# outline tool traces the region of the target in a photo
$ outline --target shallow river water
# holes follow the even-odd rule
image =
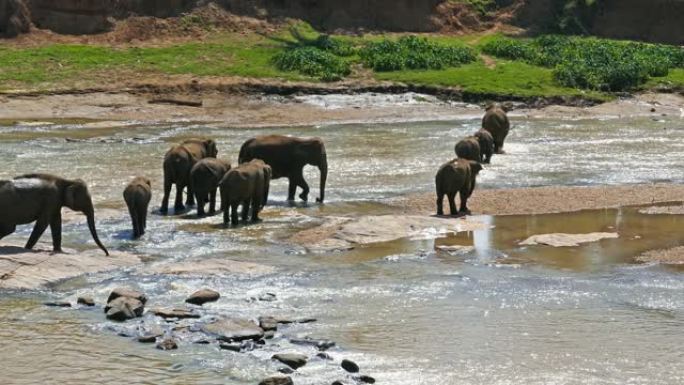
[[[269,359],[275,352],[299,352],[315,357],[315,349],[289,343],[288,338],[309,336],[334,340],[338,345],[329,351],[335,362],[314,358],[293,376],[295,384],[328,384],[337,379],[352,383],[339,367],[340,358],[352,359],[381,384],[684,384],[684,274],[681,269],[632,262],[644,250],[684,245],[683,216],[641,215],[636,207],[551,215],[476,218],[494,228],[429,240],[403,240],[336,253],[308,253],[304,248],[283,242],[292,234],[320,223],[327,216],[351,216],[393,213],[386,200],[409,193],[433,191],[435,169],[452,157],[455,139],[475,131],[480,119],[468,118],[455,121],[341,125],[289,128],[235,129],[214,124],[134,122],[118,128],[106,123],[68,122],[57,124],[0,126],[0,180],[28,172],[50,172],[87,181],[99,210],[121,210],[120,215],[106,215],[97,221],[101,238],[108,247],[146,255],[146,266],[77,278],[40,291],[0,292],[0,384],[84,384],[118,382],[138,384],[253,384],[281,368]],[[130,225],[120,193],[132,176],[145,175],[154,181],[153,210],[161,200],[161,162],[168,145],[187,137],[204,136],[218,140],[219,156],[235,162],[242,141],[263,132],[322,137],[326,142],[330,167],[326,205],[285,205],[286,183],[279,179],[271,188],[271,203],[259,224],[231,229],[221,228],[219,216],[196,220],[192,214],[162,217],[153,212],[148,218],[148,234],[138,241],[130,241]],[[481,173],[478,188],[671,182],[684,182],[684,119],[642,119],[562,121],[516,119],[503,156],[494,156],[493,163]],[[179,350],[166,353],[116,334],[132,331],[140,320],[121,325],[105,321],[101,310],[47,309],[41,302],[92,293],[100,304],[114,287],[123,285],[139,287],[150,297],[151,306],[173,306],[197,289],[208,287],[221,291],[222,300],[205,306],[207,315],[316,317],[317,322],[280,327],[274,343],[247,353],[235,353],[181,339]],[[220,276],[186,278],[145,273],[147,266],[192,258],[222,257],[273,266],[276,272],[252,277]],[[568,248],[518,246],[518,242],[533,234],[560,232],[579,233],[617,230],[620,238]],[[64,224],[64,246],[78,249],[94,247],[82,224]],[[312,168],[306,170],[312,198],[318,196],[318,171]],[[447,245],[475,246],[473,250],[453,254],[435,247]],[[6,240],[25,241],[31,229],[26,225]],[[251,301],[269,292],[276,294],[276,301]],[[160,322],[146,314],[145,323]]]

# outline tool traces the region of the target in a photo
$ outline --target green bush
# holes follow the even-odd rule
[[[502,58],[524,61],[528,63],[554,69],[554,77],[561,85],[571,87],[605,91],[622,91],[634,88],[646,82],[648,78],[666,76],[671,68],[684,67],[684,49],[672,46],[619,41],[604,39],[549,35],[530,40],[523,40],[507,38],[498,38],[489,42],[482,47],[483,52]]]
[[[354,47],[351,43],[347,42],[331,37],[328,35],[321,35],[315,40],[314,40],[312,45],[318,48],[323,50],[328,51],[336,55],[344,57],[348,57],[353,55],[357,52]]]
[[[429,41],[428,39],[415,36],[405,36],[396,41],[386,39],[379,42],[373,42],[368,44],[360,50],[359,54],[364,65],[376,71],[384,72],[388,71],[428,69],[442,69],[448,67],[456,67],[476,60],[476,54],[471,48],[463,46],[448,46]]]
[[[351,71],[349,64],[345,61],[332,53],[310,46],[305,47],[299,47],[286,50],[276,55],[273,60],[277,68],[283,71],[294,71],[309,76],[319,78],[324,81],[334,81],[339,80],[349,75]]]

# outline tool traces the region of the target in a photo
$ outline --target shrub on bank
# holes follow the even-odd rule
[[[684,49],[672,46],[619,41],[604,39],[572,37],[552,35],[531,39],[496,38],[482,46],[482,51],[493,56],[514,60],[519,60],[536,65],[553,68],[555,78],[561,85],[571,87],[605,91],[622,91],[634,88],[646,82],[648,78],[666,76],[671,68],[684,67]]]
[[[274,63],[279,70],[286,71],[294,71],[309,76],[318,78],[324,81],[334,81],[339,80],[347,76],[351,73],[350,65],[343,59],[327,51],[311,46],[306,46],[286,50],[278,54],[274,58]]]
[[[476,54],[471,48],[463,46],[447,46],[415,36],[406,36],[396,40],[387,39],[377,42],[371,42],[361,49],[359,53],[362,61],[365,66],[381,72],[388,71],[430,69],[441,69],[449,67],[456,67],[476,60]]]

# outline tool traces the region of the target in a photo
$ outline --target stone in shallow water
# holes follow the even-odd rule
[[[220,293],[213,290],[207,289],[203,289],[194,293],[187,298],[184,302],[188,303],[201,306],[202,305],[209,302],[213,302],[217,301],[220,297]]]
[[[654,250],[647,251],[636,257],[636,260],[640,262],[653,263],[659,263],[669,265],[679,265],[684,264],[684,246],[674,247],[675,248]]]
[[[301,339],[294,338],[289,340],[291,343],[299,345],[310,345],[315,347],[322,351],[328,350],[330,348],[335,346],[337,344],[333,341],[324,339],[317,340],[319,339],[315,339],[308,337]]]
[[[230,342],[248,340],[256,340],[261,339],[264,335],[264,330],[249,320],[232,318],[223,318],[207,324],[206,324],[201,327],[201,331],[214,336],[221,341]]]
[[[362,375],[357,378],[354,378],[359,382],[371,384],[373,384],[377,381],[372,377],[367,375]]]
[[[348,372],[353,373],[358,373],[360,369],[358,365],[352,361],[347,359],[343,359],[341,363],[341,367]]]
[[[307,356],[300,354],[296,354],[283,353],[279,354],[272,355],[272,359],[276,360],[286,365],[295,370],[306,365],[307,361]]]
[[[270,377],[263,380],[258,384],[260,385],[295,385],[290,377],[280,376],[273,376],[275,377]]]
[[[684,205],[679,205],[673,206],[653,206],[645,208],[639,210],[639,213],[643,214],[652,215],[684,215]]]
[[[81,305],[88,306],[90,307],[95,305],[95,301],[94,301],[93,297],[89,296],[81,296],[77,298],[77,303]]]
[[[137,299],[126,297],[119,297],[108,303],[104,310],[108,319],[116,321],[123,321],[142,316],[144,309],[144,305]]]
[[[603,239],[614,239],[619,237],[619,233],[615,233],[595,232],[597,233],[577,234],[558,233],[535,235],[530,237],[524,241],[520,242],[519,245],[544,245],[556,247],[576,247],[583,243],[597,242]]]
[[[236,261],[227,259],[211,258],[209,259],[201,259],[176,263],[164,263],[154,266],[144,268],[143,273],[152,274],[158,274],[190,276],[238,275],[253,276],[259,276],[273,273],[275,268],[268,266],[255,263]]]
[[[180,309],[174,308],[176,309],[153,309],[152,312],[157,316],[164,318],[174,318],[181,319],[194,318],[192,319],[200,318],[200,315],[190,310],[184,309]]]
[[[120,287],[113,290],[110,294],[107,300],[108,305],[112,301],[120,297],[126,297],[135,299],[139,301],[144,305],[147,301],[147,298],[145,294],[139,291],[126,287]]]
[[[164,350],[174,350],[178,348],[177,343],[172,339],[168,338],[163,340],[156,345],[157,349]]]
[[[44,305],[50,307],[71,307],[71,304],[68,302],[62,301],[59,301],[55,302],[45,302]]]

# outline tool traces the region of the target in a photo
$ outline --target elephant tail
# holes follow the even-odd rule
[[[248,140],[241,146],[241,148],[239,152],[238,163],[240,164],[248,161],[252,159],[249,158],[248,150],[249,146],[253,143],[255,139],[253,138]]]

